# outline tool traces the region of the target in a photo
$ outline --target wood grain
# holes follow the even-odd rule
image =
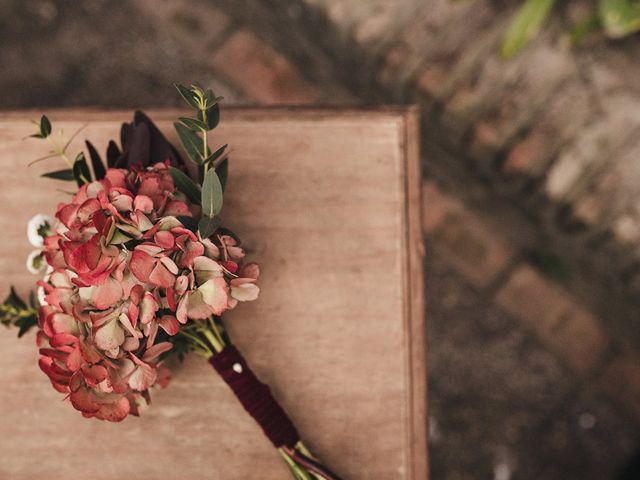
[[[313,451],[345,479],[425,479],[427,475],[426,430],[426,377],[421,235],[419,219],[420,191],[417,114],[413,109],[354,110],[274,109],[226,109],[213,143],[230,143],[233,154],[222,219],[243,238],[251,259],[262,265],[260,300],[239,307],[225,318],[232,337],[262,380],[269,383]],[[0,479],[183,479],[288,479],[280,458],[207,363],[196,357],[176,366],[170,388],[152,393],[153,402],[140,416],[116,425],[82,418],[52,388],[38,368],[33,334],[18,342],[14,332],[1,331],[0,346],[3,352],[0,371]],[[21,139],[32,132],[27,119],[38,117],[28,112],[0,112],[0,229],[2,235],[0,292],[14,284],[25,293],[37,279],[26,272],[23,262],[30,249],[25,235],[26,223],[34,213],[51,213],[66,194],[55,190],[66,185],[37,177],[39,173],[60,167],[54,162],[27,168],[28,161],[47,152],[43,142]],[[82,148],[81,139],[89,138],[103,151],[109,139],[117,137],[120,123],[131,118],[128,112],[76,111],[51,112],[54,128],[63,127],[67,134],[87,122],[72,151]],[[174,141],[170,122],[178,113],[164,110],[148,112]]]

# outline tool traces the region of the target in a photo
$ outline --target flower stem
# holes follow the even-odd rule
[[[190,339],[193,343],[192,342],[192,347],[197,351],[201,353],[208,358],[214,354],[207,344],[195,335],[191,334],[187,332],[182,328],[179,333],[185,337]]]
[[[202,128],[203,144],[203,151],[204,169],[204,173],[206,174],[208,170],[208,164],[206,160],[208,156],[208,134],[206,130]],[[206,121],[206,113],[204,110],[202,113],[205,123]]]
[[[218,353],[222,351],[224,347],[223,343],[221,343],[211,330],[207,329],[203,329],[202,332],[203,334],[211,344],[213,347],[215,353]],[[214,354],[213,352],[212,355]]]
[[[69,168],[73,169],[73,165],[62,148],[56,143],[52,140],[51,136],[47,137],[47,138],[51,145],[52,145],[54,153],[60,157],[65,161]]]

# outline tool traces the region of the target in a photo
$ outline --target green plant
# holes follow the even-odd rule
[[[640,30],[640,0],[599,0],[598,5],[593,12],[582,21],[576,24],[571,28],[570,35],[571,42],[575,44],[588,34],[600,28],[609,38],[621,38],[632,34]],[[501,48],[501,55],[505,58],[513,57],[532,39],[538,34],[544,22],[557,4],[557,0],[525,0],[514,18],[505,35]]]

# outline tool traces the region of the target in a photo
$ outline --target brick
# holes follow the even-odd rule
[[[496,296],[497,303],[533,331],[540,341],[549,347],[565,360],[570,367],[578,374],[585,374],[599,364],[610,343],[610,337],[597,318],[579,304],[558,284],[542,275],[530,265],[522,265],[514,271],[506,283]]]
[[[424,190],[423,228],[433,246],[439,254],[471,283],[478,287],[487,287],[506,266],[512,257],[512,250],[506,241],[457,200],[441,191],[433,182],[427,181]]]
[[[631,416],[635,419],[636,423],[640,424],[640,355],[636,352],[626,352],[613,359],[606,367],[597,381],[597,385],[613,400],[626,409]]]
[[[238,30],[213,55],[212,62],[217,71],[222,73],[241,90],[258,102],[265,104],[281,104],[286,105],[314,103],[319,97],[319,93],[315,89],[305,82],[299,73],[288,60],[250,32],[246,30]]]

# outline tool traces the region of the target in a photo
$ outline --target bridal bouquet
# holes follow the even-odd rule
[[[1,322],[19,327],[19,337],[35,326],[40,356],[39,365],[52,384],[84,417],[117,422],[139,413],[140,401],[149,401],[152,388],[166,388],[171,376],[165,360],[172,354],[182,358],[191,351],[206,358],[280,453],[296,479],[326,480],[339,478],[316,460],[301,441],[292,422],[271,394],[269,387],[258,380],[224,328],[222,314],[242,302],[255,300],[259,294],[259,265],[245,261],[245,252],[237,235],[223,226],[220,215],[228,170],[227,144],[212,150],[208,136],[220,120],[219,100],[211,90],[175,85],[182,97],[196,111],[193,117],[182,117],[174,125],[190,163],[186,162],[146,115],[137,111],[132,123],[122,125],[120,148],[113,140],[108,145],[105,165],[93,145],[87,141],[88,161],[83,152],[71,159],[61,134],[54,134],[50,120],[44,115],[36,125],[35,137],[51,142],[51,153],[37,161],[59,157],[67,166],[43,176],[76,183],[77,189],[68,202],[59,204],[53,218],[38,214],[28,225],[28,238],[36,248],[26,263],[31,272],[45,274],[26,302],[13,289],[0,309]]]

